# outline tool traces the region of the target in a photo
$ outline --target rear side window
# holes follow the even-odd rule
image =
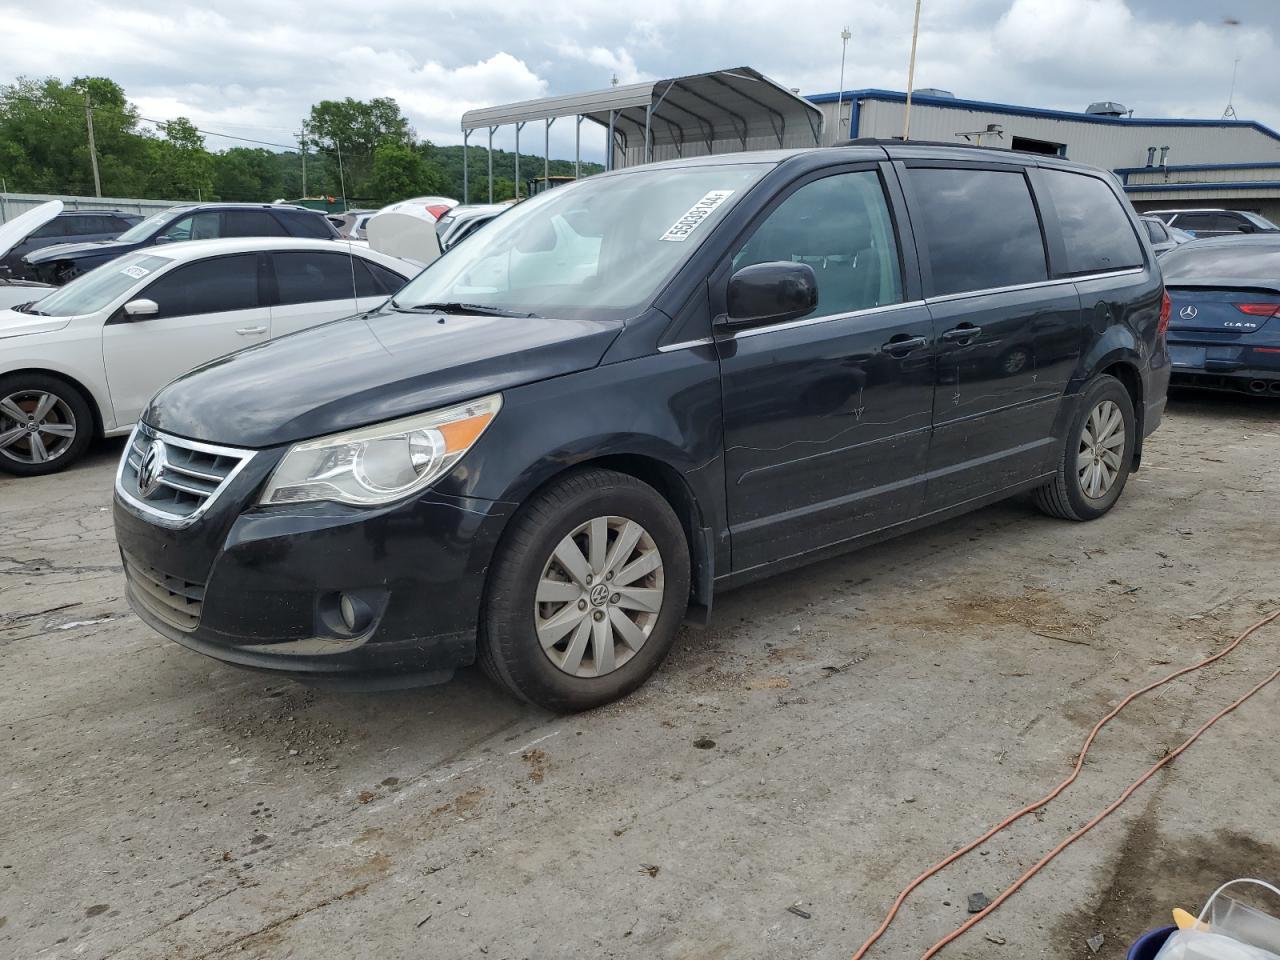
[[[258,254],[244,254],[199,261],[179,267],[164,275],[139,293],[137,297],[155,300],[159,307],[159,318],[253,309],[260,305],[258,281]]]
[[[217,238],[221,236],[220,214],[213,211],[204,211],[179,219],[160,234],[159,238],[174,242]]]
[[[391,296],[407,283],[407,279],[371,261],[359,261],[364,263],[367,268],[375,285],[375,291],[369,294],[361,290],[359,296],[376,295]]]
[[[231,210],[222,212],[223,221],[222,235],[228,237],[246,237],[287,236],[286,231],[267,211],[239,210]]]
[[[1043,281],[1049,277],[1040,225],[1027,183],[1023,173],[962,168],[910,168],[909,174],[924,225],[919,233],[923,238],[932,275],[932,295],[943,295]]]
[[[1143,265],[1142,251],[1124,206],[1104,181],[1096,177],[1064,171],[1045,169],[1042,173],[1060,224],[1065,250],[1067,273],[1076,275],[1135,267]]]
[[[288,232],[293,236],[318,239],[329,239],[333,237],[335,232],[332,226],[323,215],[317,213],[281,212],[277,213],[288,226]]]
[[[835,315],[902,301],[897,245],[879,176],[872,170],[833,175],[802,185],[773,210],[734,257],[733,269],[778,260],[811,264],[818,280],[817,316]]]
[[[367,276],[362,273],[360,261],[338,253],[301,251],[273,254],[280,305],[286,305],[352,299],[362,277],[369,283]],[[356,284],[353,288],[353,270]]]

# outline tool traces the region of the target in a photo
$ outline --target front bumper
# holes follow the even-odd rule
[[[306,678],[344,678],[367,685],[394,686],[447,679],[457,667],[473,662],[485,572],[510,509],[507,504],[438,496],[429,492],[414,500],[374,510],[319,504],[242,510],[235,502],[222,502],[185,530],[156,525],[117,496],[114,505],[116,534],[125,565],[129,601],[138,616],[161,634],[190,649],[228,663]],[[356,629],[348,629],[341,616],[340,597],[347,594],[359,615]]]

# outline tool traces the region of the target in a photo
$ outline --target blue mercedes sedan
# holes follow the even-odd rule
[[[1174,249],[1160,260],[1171,305],[1171,318],[1167,334],[1173,384],[1234,391],[1280,398],[1280,234],[1197,240]]]

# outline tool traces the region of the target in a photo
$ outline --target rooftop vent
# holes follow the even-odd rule
[[[955,99],[955,94],[951,91],[939,88],[917,88],[914,92],[915,95],[922,96],[928,96],[951,99]]]
[[[1113,117],[1117,118],[1126,116],[1132,113],[1123,104],[1112,101],[1100,101],[1089,104],[1085,111],[1086,114],[1093,115]]]

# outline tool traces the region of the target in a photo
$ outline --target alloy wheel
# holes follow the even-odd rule
[[[1081,436],[1077,462],[1081,491],[1090,499],[1101,499],[1107,495],[1120,476],[1126,438],[1124,418],[1117,404],[1110,400],[1105,400],[1094,407],[1084,425]]]
[[[39,464],[54,460],[63,455],[75,441],[77,429],[76,418],[67,402],[56,394],[39,390],[20,390],[0,398],[0,456],[24,464]]]
[[[561,540],[544,566],[537,586],[534,608],[535,629],[543,652],[559,670],[574,676],[588,678],[605,676],[627,664],[647,641],[660,615],[664,594],[663,561],[652,536],[638,522],[619,516],[600,516],[581,524]]]

